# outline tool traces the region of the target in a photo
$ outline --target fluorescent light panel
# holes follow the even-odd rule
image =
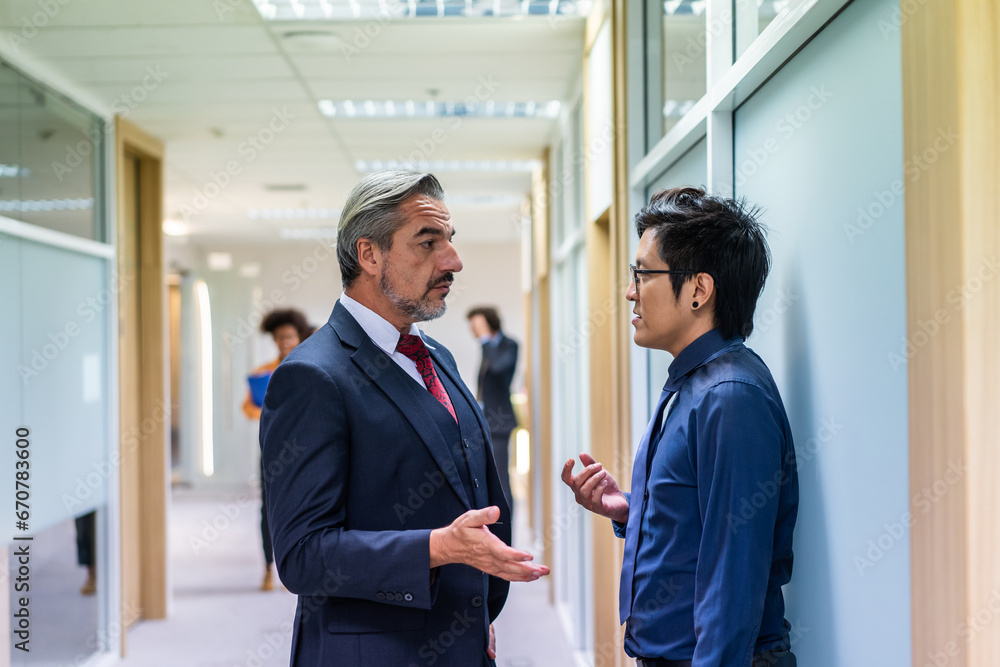
[[[541,165],[538,160],[504,160],[500,161],[480,160],[441,160],[421,161],[381,160],[356,160],[354,169],[363,173],[393,169],[414,170],[426,172],[467,171],[532,171]]]
[[[202,280],[198,280],[194,287],[199,318],[201,362],[200,366],[201,382],[201,404],[202,472],[206,477],[214,476],[214,444],[213,363],[211,309],[207,284]]]
[[[583,18],[589,14],[592,6],[591,0],[252,0],[263,19],[272,21],[347,20],[445,18],[489,18],[542,17]]]
[[[75,210],[83,210],[92,208],[94,201],[93,197],[84,199],[66,199],[44,200],[0,200],[0,212],[19,211],[52,211]]]
[[[517,473],[523,475],[530,472],[530,434],[525,428],[518,428],[515,432],[515,462]]]
[[[323,115],[340,119],[361,118],[439,118],[462,117],[485,118],[558,118],[561,105],[557,100],[542,102],[531,101],[521,102],[508,101],[504,102],[489,100],[481,102],[432,101],[398,100],[333,100],[326,99],[318,101],[318,106]]]
[[[0,178],[4,178],[7,177],[12,178],[20,176],[22,177],[26,177],[30,175],[30,170],[16,165],[0,164]]]

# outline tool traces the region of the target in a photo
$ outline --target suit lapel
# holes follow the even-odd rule
[[[450,453],[440,430],[426,411],[420,408],[421,390],[407,374],[382,350],[373,342],[345,308],[338,302],[330,319],[330,323],[337,332],[342,342],[357,348],[351,359],[367,377],[386,394],[416,431],[440,469],[463,503],[471,510],[472,506],[457,472],[456,463]]]
[[[478,408],[478,402],[468,389],[458,373],[457,369],[453,369],[446,363],[438,352],[428,347],[430,353],[436,369],[440,372],[444,372],[455,386],[457,387],[463,396],[473,409],[480,427],[485,437],[489,433],[489,429],[481,410],[474,408]]]
[[[469,405],[477,420],[483,443],[489,443],[489,447],[483,447],[483,455],[490,486],[493,490],[490,496],[490,503],[494,498],[493,493],[504,501],[496,503],[501,509],[501,521],[504,525],[489,527],[492,532],[509,544],[511,539],[510,528],[510,509],[506,498],[500,484],[499,474],[493,453],[491,435],[485,416],[455,367],[448,364],[440,354],[428,347],[436,369],[445,375],[459,391]],[[452,397],[453,404],[457,397]]]

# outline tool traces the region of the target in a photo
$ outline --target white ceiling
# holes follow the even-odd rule
[[[584,28],[581,18],[467,19],[397,19],[385,22],[264,22],[250,0],[75,0],[51,0],[59,9],[36,34],[17,46],[24,57],[67,80],[105,105],[122,107],[123,95],[135,105],[127,117],[166,143],[166,217],[176,220],[229,161],[236,161],[241,171],[201,212],[187,216],[193,235],[207,240],[276,241],[279,226],[331,226],[332,220],[265,221],[248,218],[249,208],[338,208],[359,176],[354,160],[421,159],[529,160],[539,158],[556,122],[550,119],[327,119],[316,108],[319,99],[395,99],[460,101],[485,92],[484,80],[496,87],[487,98],[496,102],[566,100],[579,80]],[[466,242],[517,239],[518,205],[454,205],[453,214]],[[528,172],[466,172],[438,174],[450,196],[525,195],[531,185]],[[40,10],[38,0],[0,0],[0,34],[17,33]],[[244,141],[265,129],[277,110],[293,118],[251,160]],[[288,33],[328,30],[334,37],[291,37]],[[305,185],[302,191],[272,192],[265,185]],[[162,73],[163,81],[141,89],[149,71]]]

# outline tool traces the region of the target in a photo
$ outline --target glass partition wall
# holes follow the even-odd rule
[[[801,500],[795,541],[795,573],[785,592],[792,644],[801,664],[835,667],[862,653],[874,663],[910,664],[909,531],[891,537],[891,550],[877,552],[878,565],[867,561],[867,545],[889,540],[883,526],[909,511],[906,365],[891,366],[885,359],[906,337],[903,215],[902,90],[901,43],[897,0],[648,0],[629,4],[628,91],[630,218],[655,191],[680,186],[702,186],[719,196],[746,197],[763,208],[762,221],[768,227],[774,266],[755,315],[755,333],[746,341],[770,366],[789,413],[798,457]],[[632,346],[633,434],[646,422],[667,375],[670,355]],[[856,298],[873,276],[881,287],[877,303]],[[858,395],[852,377],[875,386],[876,404]],[[892,623],[872,624],[871,618],[893,619]],[[638,244],[630,229],[631,252]],[[836,267],[853,266],[848,276]]]
[[[109,631],[109,604],[118,589],[109,575],[112,543],[108,509],[117,480],[113,448],[115,388],[113,324],[118,290],[126,276],[114,275],[114,248],[108,241],[105,124],[101,118],[0,61],[0,301],[8,311],[0,320],[0,343],[7,352],[0,356],[0,423],[11,473],[0,476],[0,494],[21,501],[3,533],[9,574],[7,578],[12,665],[83,664],[96,655],[118,648],[119,638]],[[18,612],[27,605],[31,626],[26,630]]]

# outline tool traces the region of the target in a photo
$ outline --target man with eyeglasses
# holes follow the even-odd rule
[[[640,442],[632,471],[631,493],[623,493],[611,475],[587,453],[580,454],[583,470],[573,475],[574,459],[567,461],[561,475],[582,507],[612,520],[615,533],[625,540],[619,607],[621,621],[626,624],[625,651],[642,667],[795,667],[781,587],[791,579],[792,536],[798,505],[798,484],[791,429],[775,382],[761,358],[743,344],[753,329],[753,313],[770,268],[770,253],[755,211],[738,201],[709,195],[697,188],[678,188],[657,193],[635,219],[640,241],[625,298],[633,303],[634,342],[643,347],[666,350],[674,357],[653,417]]]

